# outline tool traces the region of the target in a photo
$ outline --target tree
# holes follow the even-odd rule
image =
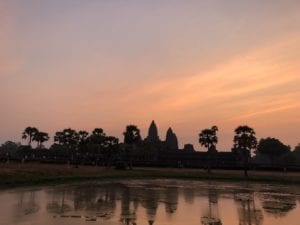
[[[293,152],[293,154],[295,157],[298,164],[300,164],[300,143],[296,146],[295,147],[295,148]]]
[[[296,146],[295,147],[295,148],[293,152],[296,154],[299,154],[300,156],[300,143]]]
[[[55,142],[66,147],[71,150],[77,150],[79,142],[79,134],[74,130],[70,128],[66,129],[62,130],[64,131],[59,131],[55,133],[54,139],[54,143]]]
[[[119,139],[115,137],[111,136],[107,136],[105,139],[103,148],[104,146],[102,153],[103,151],[104,160],[107,167],[110,167],[111,164],[114,159],[116,159],[118,152],[117,152],[119,144]]]
[[[95,144],[101,145],[101,147],[104,143],[106,136],[106,134],[105,134],[103,129],[101,128],[95,128],[92,132],[91,136],[90,137],[90,141]]]
[[[268,137],[269,138],[262,139],[260,140],[258,145],[257,148],[257,153],[268,156],[271,160],[271,162],[274,162],[274,159],[284,155],[284,154],[289,153],[290,153],[290,146],[285,145],[277,139]]]
[[[0,148],[0,157],[5,157],[8,163],[10,159],[12,157],[16,157],[17,155],[17,153],[21,145],[20,143],[16,143],[12,141],[7,141],[1,145]]]
[[[201,145],[206,147],[208,151],[208,172],[210,172],[211,162],[213,155],[213,154],[216,150],[216,144],[218,143],[218,139],[217,135],[218,127],[216,126],[211,127],[213,128],[202,130],[199,134],[199,142]]]
[[[205,146],[208,150],[208,152],[213,150],[213,148],[212,147],[216,145],[218,143],[218,139],[217,135],[218,127],[216,126],[214,126],[210,129],[205,129],[200,132],[199,137],[199,144],[200,142],[201,146]]]
[[[82,130],[81,129],[78,133],[79,144],[85,144],[87,142],[89,134],[87,131]]]
[[[136,146],[141,140],[140,130],[134,125],[128,125],[126,128],[125,132],[123,133],[124,137],[124,143],[130,146],[128,147],[130,148],[126,148],[127,158],[129,161],[129,166],[131,170],[132,168],[132,156],[133,150],[134,150]]]
[[[22,134],[22,139],[28,139],[28,145],[31,146],[31,142],[32,142],[35,135],[39,132],[37,128],[33,127],[26,127]]]
[[[32,140],[37,142],[37,147],[40,148],[42,147],[42,143],[43,143],[49,140],[49,136],[48,133],[44,132],[37,132],[34,136]]]
[[[125,144],[129,144],[130,145],[135,144],[141,141],[141,139],[140,130],[136,127],[138,126],[133,125],[129,125],[126,127],[126,131],[123,133],[124,137],[124,142]]]
[[[257,149],[256,148],[257,144],[257,140],[255,136],[255,132],[254,129],[248,126],[244,125],[245,126],[240,126],[235,129],[234,143],[233,150],[241,155],[244,163],[244,174],[247,178],[248,174],[248,164],[251,157],[251,150]]]
[[[87,151],[87,149],[89,141],[89,133],[87,131],[81,130],[78,133],[78,143],[79,151],[83,152]]]

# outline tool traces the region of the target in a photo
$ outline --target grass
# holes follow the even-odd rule
[[[45,184],[54,184],[78,181],[93,180],[116,179],[182,179],[205,180],[239,181],[262,182],[268,182],[284,184],[295,184],[300,185],[300,172],[279,172],[253,171],[249,171],[249,177],[245,178],[243,175],[243,171],[225,170],[214,170],[209,175],[205,170],[197,169],[185,169],[163,168],[134,168],[134,170],[119,170],[88,166],[80,166],[78,169],[73,166],[65,165],[33,164],[0,164],[0,187],[4,188]]]

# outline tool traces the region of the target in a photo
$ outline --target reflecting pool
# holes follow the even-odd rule
[[[113,180],[102,182],[90,182],[75,184],[69,184],[50,187],[26,188],[0,191],[0,224],[7,225],[58,225],[100,224],[107,225],[150,225],[154,224],[161,225],[275,225],[300,225],[300,186],[289,186],[270,184],[236,183],[226,182],[168,180]]]

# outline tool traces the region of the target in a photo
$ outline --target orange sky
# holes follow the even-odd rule
[[[33,1],[0,1],[0,100],[1,106],[0,129],[0,143],[9,140],[20,141],[21,133],[26,126],[35,126],[53,135],[55,131],[68,127],[90,131],[96,127],[103,127],[108,134],[120,137],[126,125],[132,123],[141,127],[143,138],[152,119],[156,121],[159,128],[160,136],[163,140],[167,129],[170,125],[177,134],[181,146],[185,143],[193,143],[198,150],[197,138],[200,130],[215,125],[219,126],[219,149],[229,150],[232,145],[233,131],[238,125],[245,124],[252,126],[256,130],[258,138],[270,136],[278,138],[287,144],[294,146],[300,142],[299,130],[300,126],[300,26],[300,1],[257,1],[245,2],[230,0],[226,4],[220,0],[207,2],[189,1],[175,1],[171,4],[167,1],[131,1],[126,4],[122,1],[91,1],[87,3],[80,1],[55,1],[37,3]]]

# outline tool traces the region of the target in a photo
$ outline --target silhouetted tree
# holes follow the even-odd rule
[[[79,144],[85,144],[87,142],[89,135],[89,133],[87,131],[81,130],[78,132]]]
[[[300,143],[296,146],[295,147],[294,152],[296,153],[300,153]]]
[[[274,159],[284,155],[284,154],[289,153],[290,153],[290,146],[285,145],[277,139],[268,137],[268,138],[260,140],[258,145],[257,148],[257,153],[268,156],[271,160],[271,162],[274,162]]]
[[[244,125],[245,126],[240,126],[235,129],[235,131],[233,151],[240,153],[243,159],[244,165],[244,174],[247,178],[248,174],[248,164],[251,157],[251,150],[257,149],[256,148],[257,144],[257,140],[255,136],[255,132],[254,129],[248,126]]]
[[[32,140],[37,142],[37,148],[41,148],[42,147],[42,143],[43,143],[49,140],[49,136],[48,133],[44,132],[37,132],[34,136]]]
[[[104,132],[105,131],[101,128],[95,128],[92,132],[92,133],[89,137],[89,143],[88,150],[91,155],[97,158],[95,158],[97,162],[100,162],[100,159],[103,159],[103,151],[105,143],[106,135]]]
[[[104,143],[103,154],[106,166],[109,167],[114,159],[115,158],[116,158],[118,153],[119,139],[115,137],[111,136],[107,136],[109,137],[106,137]]]
[[[31,142],[32,142],[35,135],[39,132],[37,128],[33,127],[26,127],[22,134],[22,139],[28,139],[28,145],[31,146]]]
[[[211,127],[213,128],[202,130],[199,134],[199,142],[201,145],[206,147],[208,151],[208,172],[210,172],[211,168],[211,161],[215,152],[216,152],[216,147],[215,147],[218,141],[217,133],[218,129],[218,127],[216,126]]]
[[[17,153],[18,150],[21,145],[20,143],[16,143],[12,141],[7,141],[1,145],[0,148],[0,158],[5,158],[7,162],[9,162],[11,157],[14,157]]]
[[[300,142],[295,148],[293,152],[293,155],[295,155],[297,162],[298,163],[300,163]]]
[[[136,144],[140,142],[141,140],[140,130],[134,125],[129,125],[126,127],[126,131],[123,133],[124,137],[124,143],[130,146],[129,148],[126,148],[127,157],[129,161],[129,166],[131,170],[132,168],[132,155],[133,151],[136,147]]]
[[[124,143],[128,144],[130,145],[135,144],[141,141],[141,139],[140,130],[136,127],[138,126],[133,125],[129,125],[126,127],[126,131],[123,133],[124,137]]]
[[[79,137],[78,133],[74,130],[70,128],[66,129],[62,130],[64,131],[59,131],[55,133],[54,140],[54,142],[64,146],[73,151],[76,151],[78,147],[79,141]]]
[[[103,129],[101,128],[95,128],[92,132],[91,136],[89,138],[92,143],[100,145],[103,145],[106,137],[106,134],[105,134]]]

